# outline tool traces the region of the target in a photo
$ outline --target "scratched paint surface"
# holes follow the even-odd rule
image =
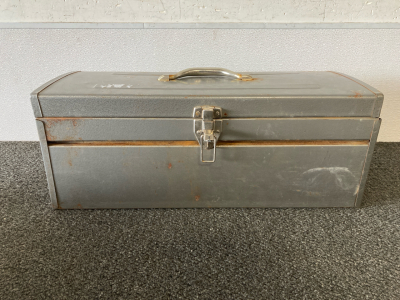
[[[197,146],[191,147],[151,146],[84,146],[76,145],[54,145],[49,148],[59,203],[64,208],[185,207],[353,207],[359,188],[361,174],[368,145],[267,145],[259,147],[244,147],[239,144],[229,147],[218,147],[215,164],[203,164],[199,162],[199,150]]]
[[[307,0],[283,0],[279,1],[251,0],[223,0],[219,1],[207,0],[149,0],[145,1],[129,0],[38,0],[34,1],[28,0],[8,0],[0,2],[0,22],[7,22],[284,22],[396,22],[400,22],[400,0],[323,0],[319,1]]]

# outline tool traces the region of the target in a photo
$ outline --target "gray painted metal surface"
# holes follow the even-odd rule
[[[160,75],[171,75],[175,73],[138,73],[76,72],[55,78],[32,93],[32,104],[37,122],[53,208],[203,207],[352,207],[360,205],[373,149],[379,128],[383,95],[372,87],[349,76],[333,72],[245,73],[235,76],[247,80],[219,77],[193,77],[159,82]],[[193,111],[196,106],[219,106],[222,110],[220,137],[217,143],[217,158],[214,163],[204,164],[199,161],[200,149],[195,137]]]
[[[190,207],[353,207],[358,190],[368,145],[348,146],[269,146],[248,147],[244,146],[218,147],[217,162],[210,164],[199,163],[199,146],[160,146],[156,147],[140,146],[76,146],[62,145],[50,147],[50,152],[60,208],[67,208]]]
[[[36,123],[38,131],[41,148],[42,156],[44,161],[44,165],[47,179],[50,197],[52,207],[54,208],[58,208],[58,204],[53,174],[51,161],[47,142],[46,137],[44,125],[41,121],[36,120]]]
[[[114,140],[118,141],[141,140],[196,140],[193,131],[193,119],[184,118],[180,119],[166,118],[42,118],[46,128],[46,133],[48,141],[91,141]],[[280,118],[276,119],[270,118],[261,118],[259,119],[222,119],[223,129],[219,139],[227,141],[242,140],[369,140],[376,118]]]
[[[297,72],[245,73],[255,78],[249,82],[230,78],[200,77],[193,77],[165,82],[158,81],[158,77],[167,73],[77,72],[53,83],[39,94],[39,100],[44,117],[153,117],[192,118],[193,107],[207,105],[221,107],[228,118],[265,117],[375,117],[374,112],[381,93],[377,93],[366,85],[333,72]]]
[[[49,81],[33,91],[31,94],[31,102],[35,117],[38,118],[43,116],[40,105],[38,97],[38,94],[52,84],[58,80],[59,80],[65,77],[74,73],[76,73],[76,71],[72,72],[70,72],[59,76]]]
[[[356,208],[361,206],[363,196],[368,173],[370,166],[374,149],[377,139],[381,123],[381,119],[379,119],[375,122],[373,130],[371,134],[369,147],[368,150],[366,157],[362,175],[360,182],[360,190],[357,196],[355,204]]]

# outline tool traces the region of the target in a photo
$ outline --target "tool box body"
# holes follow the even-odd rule
[[[74,72],[56,78],[34,91],[31,97],[40,139],[53,208],[65,209],[84,208],[173,208],[196,207],[356,207],[360,205],[373,150],[381,122],[379,116],[384,96],[379,91],[349,76],[333,72],[253,73],[246,75],[232,74],[212,69],[205,72],[190,70],[177,78],[156,73]]]

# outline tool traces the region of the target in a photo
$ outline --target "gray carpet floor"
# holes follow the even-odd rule
[[[38,142],[1,142],[0,150],[0,299],[382,299],[400,299],[400,143],[377,143],[361,209],[170,209],[57,211],[50,207],[43,164]]]

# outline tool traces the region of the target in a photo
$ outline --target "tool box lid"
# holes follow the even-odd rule
[[[299,117],[378,117],[382,106],[383,96],[379,91],[368,85],[349,76],[334,72],[251,72],[240,74],[225,69],[205,68],[183,70],[176,74],[169,73],[117,72],[72,72],[55,78],[34,91],[31,96],[35,117],[83,117],[122,118],[126,117],[139,118],[193,118],[193,108],[199,106],[216,106],[222,108],[223,117],[236,118]]]

